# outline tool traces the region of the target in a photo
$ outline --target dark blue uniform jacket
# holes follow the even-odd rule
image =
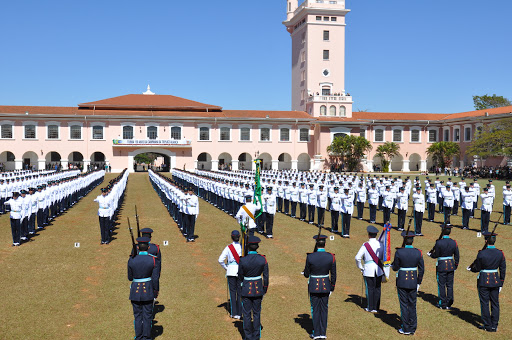
[[[334,291],[336,282],[336,266],[335,255],[325,251],[322,247],[316,252],[312,253],[308,253],[304,271],[304,277],[309,278],[308,291],[311,293],[327,293]]]
[[[437,264],[437,272],[449,272],[454,271],[457,269],[459,262],[459,251],[457,243],[455,240],[449,238],[449,236],[443,236],[443,239],[437,240],[433,251],[430,257],[438,259]],[[452,259],[445,259],[449,257]]]
[[[396,275],[396,285],[398,288],[411,289],[416,289],[418,284],[422,283],[424,272],[424,263],[421,250],[415,248],[411,245],[406,245],[405,248],[400,248],[396,250],[394,260],[392,264],[393,271],[398,271]]]
[[[506,269],[506,262],[504,254],[501,250],[497,249],[493,246],[489,246],[485,249],[480,251],[477,256],[475,266],[471,268],[473,272],[480,272],[478,278],[478,286],[485,287],[502,287],[505,279]],[[499,275],[496,270],[499,269]]]
[[[155,291],[159,291],[159,272],[157,269],[157,263],[156,258],[144,252],[140,252],[135,258],[130,258],[128,262],[128,280],[132,281],[135,279],[145,279],[144,282],[131,282],[130,300],[135,301],[152,301],[155,297]]]
[[[261,297],[267,292],[269,281],[269,271],[266,257],[255,252],[251,251],[245,256],[240,258],[238,274],[239,279],[242,284],[242,288],[241,297]]]

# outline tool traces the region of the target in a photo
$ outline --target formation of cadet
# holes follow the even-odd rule
[[[128,178],[129,173],[124,169],[119,176],[109,181],[109,184],[105,187],[101,189],[101,195],[97,196],[94,202],[97,202],[99,206],[98,211],[101,239],[101,244],[109,244],[111,240],[111,235],[114,228],[114,223],[117,218],[122,201],[123,201]]]
[[[59,172],[51,171],[39,172],[23,171],[12,173],[2,173],[0,178],[1,214],[9,212],[13,242],[13,246],[19,246],[22,242],[27,241],[39,230],[43,230],[55,218],[71,207],[87,194],[103,180],[104,171],[99,171],[82,174],[77,170]]]
[[[187,242],[195,242],[195,225],[197,217],[199,213],[199,202],[198,198],[194,193],[194,188],[187,183],[180,175],[178,171],[173,171],[173,177],[172,179],[158,173],[148,170],[150,180],[154,189],[158,194],[172,218],[176,222]]]

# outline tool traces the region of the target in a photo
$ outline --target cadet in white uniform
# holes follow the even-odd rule
[[[230,305],[230,317],[236,319],[240,319],[242,314],[241,305],[241,286],[238,280],[238,267],[242,251],[241,246],[239,243],[240,234],[238,230],[233,230],[231,233],[232,243],[225,247],[218,260],[219,264],[226,270],[226,274],[230,297],[229,301]]]
[[[504,189],[503,192],[503,202],[504,222],[505,226],[510,224],[510,220],[512,203],[512,192],[510,184],[507,184]]]
[[[421,188],[417,186],[416,191],[413,195],[414,212],[415,234],[418,236],[424,235],[421,232],[423,217],[425,209],[425,198],[423,194],[421,192]]]

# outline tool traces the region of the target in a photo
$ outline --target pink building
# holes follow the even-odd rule
[[[392,141],[400,144],[400,155],[391,161],[391,171],[407,172],[428,169],[432,164],[425,151],[435,141],[453,141],[461,144],[461,159],[455,159],[455,166],[471,165],[474,161],[464,153],[475,133],[482,125],[512,115],[512,106],[486,110],[449,114],[352,112],[353,98],[345,91],[345,17],[349,12],[343,0],[305,0],[299,7],[298,0],[287,0],[287,19],[284,23],[292,39],[292,111],[223,110],[220,106],[206,104],[169,95],[156,95],[148,89],[142,94],[132,94],[81,104],[75,107],[0,106],[0,166],[7,170],[27,168],[43,169],[60,163],[65,168],[70,165],[95,166],[110,165],[114,172],[127,168],[133,172],[135,155],[150,152],[161,154],[170,168],[175,167],[187,170],[229,168],[234,170],[252,168],[254,157],[263,158],[263,167],[269,169],[323,170],[330,167],[327,146],[340,134],[363,135],[372,143],[373,149],[361,162],[363,171],[371,171],[380,161],[375,155],[376,148],[384,142]],[[488,160],[486,164],[493,165],[505,162],[503,158]]]

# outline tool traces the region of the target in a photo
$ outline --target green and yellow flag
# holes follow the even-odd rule
[[[261,208],[257,214],[256,214],[255,218],[259,217],[262,213],[263,208],[262,199],[262,189],[260,179],[261,164],[262,160],[260,159],[256,159],[255,161],[256,167],[255,180],[255,184],[253,200],[255,203],[256,199],[260,202],[260,204]]]

